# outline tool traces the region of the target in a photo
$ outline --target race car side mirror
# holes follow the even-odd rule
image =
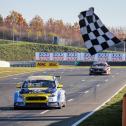
[[[63,86],[60,82],[57,88],[63,88]]]
[[[16,88],[21,88],[21,84],[19,83],[17,83],[16,86]]]

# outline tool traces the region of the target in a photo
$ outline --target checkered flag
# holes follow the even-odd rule
[[[94,13],[94,8],[90,7],[92,8],[89,8],[89,10],[81,12],[79,16],[79,20],[80,30],[81,33],[86,47],[91,55],[93,55],[100,51],[104,50],[114,45],[119,43],[120,42],[121,42],[118,38],[113,35],[114,34],[110,32],[101,21],[98,16]]]

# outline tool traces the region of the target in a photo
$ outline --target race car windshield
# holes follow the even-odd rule
[[[22,86],[22,88],[55,88],[56,86],[54,81],[44,80],[27,80],[29,81],[25,81]]]
[[[93,64],[93,66],[106,66],[106,64]]]

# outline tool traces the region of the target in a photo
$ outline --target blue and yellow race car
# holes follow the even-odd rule
[[[41,107],[56,107],[61,108],[66,106],[66,103],[65,90],[61,89],[63,88],[63,86],[60,82],[59,84],[57,77],[53,76],[30,76],[21,84],[17,84],[16,87],[20,89],[15,92],[14,95],[14,109],[22,108]]]

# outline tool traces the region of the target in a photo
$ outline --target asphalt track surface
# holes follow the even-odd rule
[[[85,116],[91,112],[97,107],[100,105],[110,97],[120,88],[124,85],[126,84],[126,69],[120,68],[113,68],[112,70],[112,74],[108,76],[104,75],[89,76],[88,73],[89,73],[88,68],[79,68],[75,69],[66,69],[52,70],[48,70],[44,72],[38,72],[31,74],[27,74],[8,77],[9,78],[0,79],[0,126],[70,126],[80,119],[81,118]],[[59,75],[61,76],[61,80],[60,80],[63,84],[66,91],[67,102],[67,106],[65,108],[59,109],[45,109],[23,110],[14,110],[13,107],[13,95],[16,89],[15,85],[28,77],[30,75],[43,75]]]

